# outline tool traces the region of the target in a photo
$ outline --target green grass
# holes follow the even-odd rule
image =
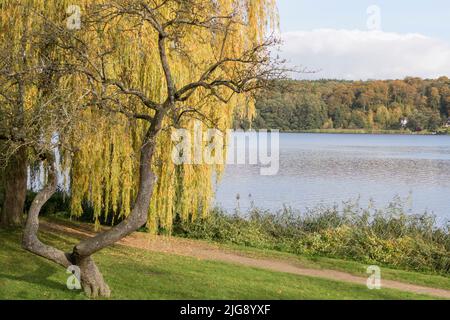
[[[430,299],[424,295],[418,295],[387,289],[372,291],[363,286],[262,270],[218,262],[197,260],[193,258],[151,252],[119,246],[114,246],[94,256],[112,290],[112,299]],[[0,299],[87,299],[83,292],[69,291],[65,286],[67,275],[64,269],[46,260],[25,251],[20,246],[20,232],[0,231]],[[46,233],[41,236],[43,240],[64,249],[68,250],[76,243],[74,239]]]
[[[346,272],[358,276],[367,276],[366,271],[369,264],[360,263],[355,261],[316,256],[304,256],[272,250],[253,248],[235,245],[222,244],[218,244],[221,248],[243,253],[249,256],[263,258],[272,258],[289,261],[295,263],[304,268],[319,269],[328,269]],[[389,280],[393,280],[412,284],[450,290],[450,276],[441,275],[429,273],[423,273],[390,268],[385,266],[381,266],[382,272],[382,278]]]
[[[339,259],[321,256],[304,256],[291,253],[232,244],[221,243],[212,241],[202,240],[195,240],[213,245],[226,250],[244,254],[251,257],[285,260],[296,264],[304,268],[319,269],[328,269],[346,272],[358,276],[367,276],[366,270],[369,264],[351,260]],[[444,275],[431,272],[417,272],[397,269],[387,266],[382,266],[382,277],[385,279],[399,281],[412,284],[450,290],[450,275]],[[87,223],[73,220],[69,220],[63,217],[50,216],[41,219],[54,223],[72,226],[94,225]]]

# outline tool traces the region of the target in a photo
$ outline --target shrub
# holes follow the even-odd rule
[[[450,239],[449,224],[437,225],[435,217],[426,213],[419,215],[406,214],[399,200],[395,199],[386,209],[361,208],[357,203],[345,203],[341,210],[338,206],[330,207],[318,207],[303,213],[287,208],[275,213],[253,208],[245,214],[237,212],[231,215],[218,208],[214,209],[209,217],[189,222],[176,221],[173,231],[175,235],[224,243],[241,245],[313,256],[324,256],[349,259],[371,264],[378,264],[418,271],[428,271],[445,274],[450,273]]]

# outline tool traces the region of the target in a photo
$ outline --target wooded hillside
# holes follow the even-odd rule
[[[287,81],[279,84],[278,89],[264,92],[260,94],[257,100],[257,115],[253,123],[253,128],[274,128],[282,130],[341,129],[401,129],[401,119],[407,118],[406,128],[415,131],[427,130],[434,131],[446,123],[450,112],[450,81],[446,76],[435,80],[426,80],[418,78],[407,78],[403,80],[373,81],[362,82],[325,80],[315,81]]]

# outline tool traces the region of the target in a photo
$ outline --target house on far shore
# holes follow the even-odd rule
[[[403,129],[405,129],[407,125],[409,122],[407,118],[403,118],[400,120],[400,124]]]

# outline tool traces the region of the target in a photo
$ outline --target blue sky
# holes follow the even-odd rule
[[[321,69],[323,73],[314,77],[350,78],[354,79],[377,78],[400,78],[407,76],[433,77],[450,74],[450,0],[426,0],[421,1],[391,0],[278,0],[281,29],[287,48],[286,57],[294,63],[316,70]],[[368,19],[367,8],[372,5],[377,5],[380,10],[380,29],[375,32],[368,30],[367,23]],[[366,68],[361,61],[355,71],[348,59],[359,60],[366,54]],[[368,68],[371,63],[373,68]]]

